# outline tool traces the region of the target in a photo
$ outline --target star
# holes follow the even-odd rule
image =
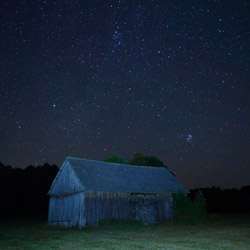
[[[186,138],[186,141],[189,143],[193,142],[192,141],[192,135],[190,134],[188,134]]]

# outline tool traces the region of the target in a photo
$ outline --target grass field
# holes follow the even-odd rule
[[[211,216],[207,222],[193,225],[181,223],[181,224],[172,223],[152,226],[132,225],[126,225],[104,226],[97,228],[91,228],[79,230],[75,228],[71,229],[53,228],[48,227],[44,221],[19,220],[17,221],[0,221],[0,250],[7,249],[23,249],[28,250],[37,249],[41,250],[60,249],[66,250],[91,249],[106,249],[110,250],[115,249],[143,249],[200,250],[208,249],[227,250],[231,249],[240,250],[250,250],[250,216]]]

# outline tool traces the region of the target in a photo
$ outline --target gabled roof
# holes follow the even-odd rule
[[[189,192],[166,168],[162,167],[137,166],[104,162],[79,158],[67,157],[63,165],[69,165],[73,170],[73,171],[80,181],[85,191],[104,191],[111,192],[134,193],[170,193]],[[49,194],[53,194],[53,188],[56,184],[55,180],[49,193]]]

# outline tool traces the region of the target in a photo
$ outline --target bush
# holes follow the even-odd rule
[[[195,197],[194,202],[198,204],[200,204],[198,205],[202,208],[203,212],[207,213],[206,212],[206,206],[207,208],[206,200],[201,190],[199,190],[195,195]]]
[[[206,216],[206,201],[201,191],[196,194],[194,201],[191,201],[187,195],[183,193],[174,194],[173,197],[173,212],[174,220],[177,221],[184,221],[192,223],[199,222],[204,220]]]

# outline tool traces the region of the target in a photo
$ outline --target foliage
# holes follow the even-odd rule
[[[183,193],[173,194],[173,212],[174,220],[177,221],[184,221],[192,223],[199,222],[205,219],[206,215],[206,202],[204,197],[202,193],[198,193],[197,198],[193,201],[191,201],[189,197],[185,194]]]
[[[135,153],[132,158],[128,160],[128,164],[132,165],[143,166],[148,166],[163,167],[167,168],[169,172],[173,174],[174,176],[174,173],[165,165],[164,164],[161,160],[154,156],[144,156],[143,154],[139,153]]]
[[[145,166],[151,166],[164,167],[164,165],[162,161],[161,161],[157,158],[153,156],[144,156],[143,154],[139,153],[135,153],[133,157],[130,159],[129,159],[128,163],[132,165]]]
[[[205,197],[204,196],[201,190],[198,190],[198,192],[196,192],[194,202],[197,202],[195,203],[199,204],[203,211],[206,211],[206,206],[207,206]]]
[[[121,164],[125,164],[125,160],[121,158],[117,157],[119,156],[113,155],[110,157],[106,157],[108,158],[104,159],[104,162],[117,163]]]
[[[132,158],[128,160],[128,164],[133,165],[144,166],[146,165],[146,161],[144,155],[140,153],[135,153],[133,157]]]
[[[163,167],[167,168],[170,173],[175,174],[170,170],[169,170],[167,166],[165,166],[163,162],[156,157],[154,156],[144,156],[143,154],[139,153],[135,153],[133,157],[132,158],[128,160],[128,164],[132,165],[143,166],[148,166]],[[120,159],[117,155],[113,155],[110,157],[106,157],[108,158],[104,159],[104,162],[109,162],[113,163],[126,164],[125,160],[121,158]]]

